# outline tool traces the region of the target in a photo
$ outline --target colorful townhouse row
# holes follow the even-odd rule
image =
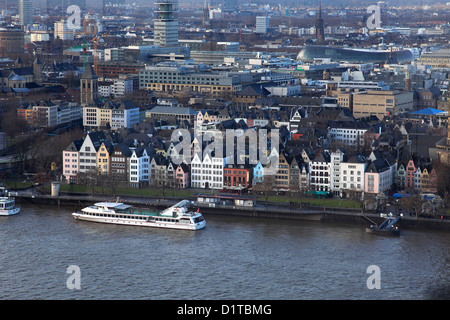
[[[425,193],[437,193],[437,179],[438,179],[436,170],[430,165],[420,165],[418,161],[411,158],[407,163],[400,163],[397,173],[396,181],[398,189],[403,189],[409,191],[417,191]]]
[[[289,153],[281,151],[278,156],[278,166],[275,174],[269,175],[265,172],[267,168],[259,162],[255,164],[236,164],[235,160],[224,152],[223,155],[206,154],[203,158],[200,153],[195,153],[190,164],[180,161],[173,142],[157,148],[147,145],[143,145],[131,140],[115,144],[111,143],[103,131],[90,132],[84,139],[72,142],[63,152],[63,174],[67,182],[76,182],[78,177],[83,174],[94,175],[100,174],[109,176],[115,183],[125,183],[129,186],[139,188],[151,185],[159,187],[243,190],[257,186],[261,189],[269,187],[274,190],[306,192],[344,197],[352,195],[359,196],[363,194],[377,194],[391,190],[395,185],[400,189],[412,190],[429,193],[436,192],[436,172],[429,166],[419,166],[412,160],[405,165],[398,165],[396,159],[389,154],[374,151],[367,157],[357,153],[351,155],[342,147],[333,151],[320,149],[303,148],[301,152]]]

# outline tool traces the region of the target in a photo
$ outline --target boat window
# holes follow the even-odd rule
[[[198,217],[194,218],[194,223],[198,223],[204,220],[203,217]]]

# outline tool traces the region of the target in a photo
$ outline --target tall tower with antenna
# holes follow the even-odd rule
[[[174,47],[178,46],[178,20],[175,16],[177,9],[178,4],[177,0],[159,0],[154,3],[157,7],[156,13],[157,17],[154,22],[154,44],[161,47]]]

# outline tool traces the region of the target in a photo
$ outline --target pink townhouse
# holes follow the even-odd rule
[[[415,175],[417,168],[413,160],[411,159],[410,159],[406,167],[406,189],[414,189],[415,187]]]
[[[383,159],[377,159],[369,164],[365,172],[364,183],[364,193],[370,193],[377,194],[381,192],[385,192],[391,188],[391,169],[388,163]]]
[[[179,188],[188,188],[190,185],[190,171],[189,166],[184,163],[182,163],[177,167],[176,172],[176,187]]]
[[[83,140],[75,140],[63,151],[63,155],[62,159],[63,163],[62,166],[64,178],[65,178],[67,182],[74,182],[75,179],[78,173],[79,167],[79,151],[83,143]]]

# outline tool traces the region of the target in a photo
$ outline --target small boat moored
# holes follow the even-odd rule
[[[378,226],[378,225],[374,224],[369,227],[366,228],[366,232],[371,234],[382,235],[394,236],[398,236],[400,235],[400,231],[394,224],[400,220],[400,216],[394,217],[391,212],[388,216],[384,215],[386,217],[385,221]]]
[[[20,212],[20,207],[16,207],[15,198],[2,196],[1,198],[0,196],[0,216],[5,216],[14,215]]]

